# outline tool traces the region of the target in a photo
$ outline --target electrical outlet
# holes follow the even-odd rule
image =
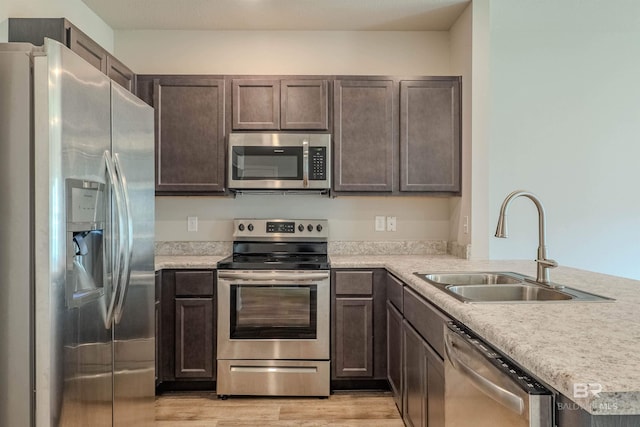
[[[196,216],[189,216],[187,219],[187,230],[190,232],[194,232],[198,231],[198,217]]]
[[[464,216],[463,226],[463,230],[464,234],[468,234],[469,232],[469,216]]]
[[[387,231],[395,232],[396,230],[396,217],[394,216],[388,216],[386,219],[387,225],[386,223],[387,229]]]
[[[385,217],[383,216],[375,216],[375,231],[384,231],[386,230]]]

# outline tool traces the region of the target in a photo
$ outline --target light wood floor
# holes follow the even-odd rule
[[[180,393],[167,393],[156,397],[156,425],[161,427],[172,426],[199,427],[325,427],[404,427],[390,393],[361,392],[338,393],[331,395],[328,399],[310,398],[282,398],[272,397],[264,398],[232,397],[227,400],[218,399],[214,393],[196,392],[184,392]]]

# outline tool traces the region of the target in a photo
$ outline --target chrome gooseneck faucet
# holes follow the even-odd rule
[[[536,206],[538,211],[539,225],[539,244],[537,252],[537,274],[536,281],[550,286],[549,273],[548,269],[558,267],[557,261],[551,259],[547,259],[546,250],[545,210],[539,198],[530,192],[521,190],[517,190],[509,194],[503,202],[501,207],[495,237],[504,238],[508,237],[507,230],[507,211],[512,201],[521,196],[529,198]]]

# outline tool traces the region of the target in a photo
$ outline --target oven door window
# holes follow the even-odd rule
[[[302,147],[259,147],[247,146],[245,147],[233,147],[232,152],[232,176],[234,180],[303,180],[303,154]]]
[[[316,339],[317,333],[317,285],[231,285],[230,304],[230,339]]]

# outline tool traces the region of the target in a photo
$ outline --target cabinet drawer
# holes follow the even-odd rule
[[[386,283],[387,287],[387,298],[402,314],[403,310],[403,288],[404,284],[399,280],[392,275],[387,273],[387,279]]]
[[[442,359],[444,356],[444,324],[450,319],[431,304],[424,300],[414,292],[405,286],[403,291],[404,303],[404,316],[428,343],[434,348]]]
[[[342,294],[355,295],[372,295],[373,287],[373,271],[336,271],[335,278],[336,294],[338,295]]]
[[[213,296],[213,271],[177,271],[175,274],[175,290],[176,296]]]

